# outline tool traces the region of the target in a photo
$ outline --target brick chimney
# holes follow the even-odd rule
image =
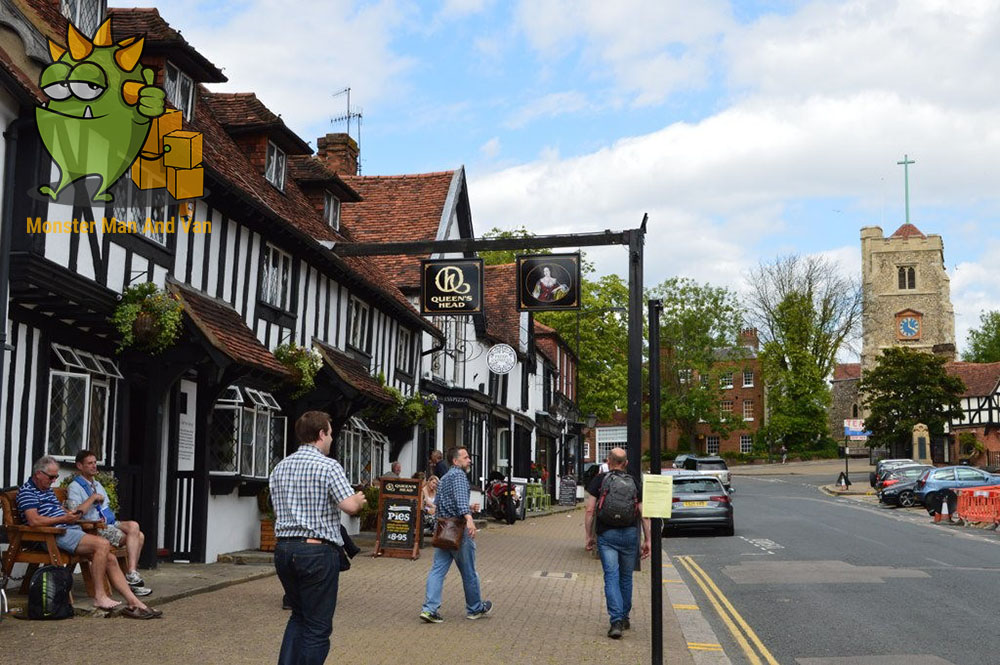
[[[747,328],[740,331],[739,340],[741,346],[752,349],[755,351],[759,350],[759,343],[758,332],[756,328]]]
[[[317,156],[330,170],[341,175],[358,175],[358,169],[359,147],[355,140],[346,133],[331,133],[317,139]]]

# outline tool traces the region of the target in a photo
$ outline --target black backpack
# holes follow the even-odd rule
[[[607,474],[602,482],[597,504],[597,519],[606,526],[617,528],[633,526],[637,516],[638,494],[635,482],[631,475],[620,471],[612,471]]]
[[[47,565],[39,568],[32,576],[29,587],[28,598],[28,618],[45,620],[54,619],[64,619],[72,617],[74,613],[71,594],[73,583],[72,571],[67,567]]]

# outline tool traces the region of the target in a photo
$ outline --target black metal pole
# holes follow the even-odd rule
[[[627,455],[629,462],[629,471],[638,486],[641,481],[642,394],[641,374],[643,355],[643,243],[648,215],[644,215],[641,227],[626,232],[629,242],[629,258],[628,353],[627,410]],[[635,570],[641,570],[641,560],[637,550]],[[637,529],[641,529],[641,525],[637,525]]]
[[[662,300],[650,300],[648,304],[649,350],[649,414],[650,458],[650,474],[658,476],[661,472],[660,417],[660,328],[659,323],[662,306]],[[661,530],[663,521],[659,518],[651,518],[651,589],[651,663],[658,665],[663,662],[663,608]]]

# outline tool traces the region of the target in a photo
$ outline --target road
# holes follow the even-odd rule
[[[732,663],[797,663],[803,665],[992,665],[1000,662],[1000,638],[996,626],[1000,572],[1000,538],[993,533],[934,526],[924,511],[891,510],[853,499],[830,497],[820,492],[818,487],[834,480],[827,474],[820,476],[797,475],[735,476],[736,536],[728,538],[702,533],[664,538],[665,557],[677,570],[665,569],[665,577],[675,573],[686,583]],[[854,480],[866,485],[867,467]]]

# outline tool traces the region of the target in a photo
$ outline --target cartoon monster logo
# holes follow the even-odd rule
[[[67,33],[67,50],[50,41],[49,47],[53,62],[41,72],[39,85],[49,100],[35,110],[40,137],[60,171],[60,180],[54,187],[45,184],[39,191],[55,200],[68,185],[89,176],[99,176],[100,185],[93,197],[93,201],[110,202],[114,196],[107,191],[133,163],[147,138],[152,120],[164,114],[164,91],[153,85],[154,71],[139,64],[144,39],[131,37],[114,44],[111,37],[111,24],[109,18],[98,29],[92,42],[69,23]]]

